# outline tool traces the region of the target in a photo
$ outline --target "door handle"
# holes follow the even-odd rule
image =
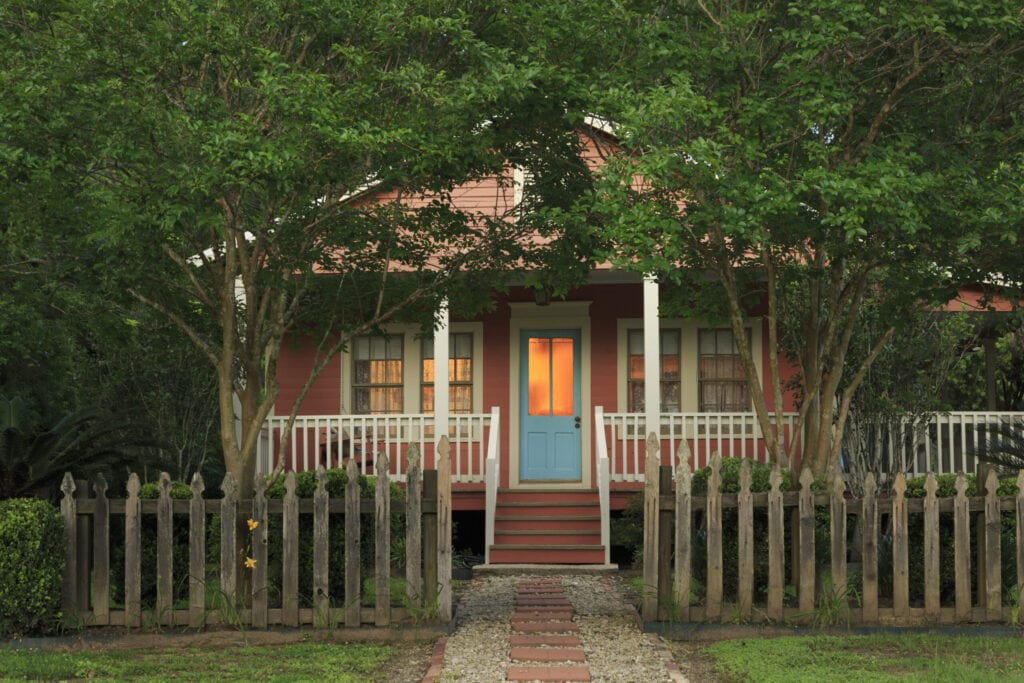
[[[580,429],[581,427],[581,417],[577,415],[574,419],[574,425],[576,429]]]

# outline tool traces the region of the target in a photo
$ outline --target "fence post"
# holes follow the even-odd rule
[[[437,585],[438,531],[436,507],[437,495],[437,470],[424,470],[423,475],[423,500],[435,502],[435,507],[430,511],[425,511],[422,516],[423,544],[424,570],[424,603],[427,607],[436,605],[437,597]]]
[[[419,447],[413,443],[407,451],[406,482],[407,501],[406,506],[406,593],[410,606],[416,608],[422,607],[422,558],[421,495],[420,484],[421,476]]]
[[[173,607],[173,564],[172,560],[173,546],[173,509],[170,495],[171,481],[168,472],[161,472],[158,483],[159,497],[157,503],[157,574],[156,623],[170,626],[174,624]]]
[[[299,600],[298,596],[299,560],[299,505],[296,493],[296,480],[294,471],[289,471],[285,478],[285,496],[283,502],[282,533],[282,623],[286,626],[297,627],[299,623]]]
[[[659,522],[658,557],[659,565],[658,576],[659,582],[658,587],[659,619],[667,619],[671,617],[669,608],[671,604],[672,594],[672,576],[671,572],[672,554],[672,523],[673,511],[669,509],[662,509],[661,502],[663,496],[671,495],[672,470],[670,465],[659,466]]]
[[[738,585],[737,590],[740,616],[745,619],[749,619],[752,611],[754,576],[753,528],[753,510],[751,490],[751,474],[750,463],[749,459],[742,459],[739,476],[740,484],[737,501],[738,509],[737,515],[738,525]]]
[[[896,475],[893,487],[895,495],[892,505],[893,551],[893,594],[894,616],[898,619],[905,619],[909,617],[909,566],[908,543],[908,525],[907,508],[905,495],[906,487],[906,476],[901,472]]]
[[[925,577],[924,588],[925,618],[933,622],[938,621],[940,610],[940,592],[939,531],[939,514],[938,501],[936,497],[937,481],[934,472],[929,472],[926,476],[925,486],[926,496],[924,502],[924,573]]]
[[[659,451],[660,445],[657,435],[651,430],[646,441],[644,504],[644,574],[642,604],[642,616],[644,621],[654,621],[658,614],[658,560],[657,556],[658,546],[658,510],[659,500],[658,483]]]
[[[314,494],[313,555],[314,624],[325,627],[333,625],[330,613],[329,588],[329,499],[326,487],[326,471],[321,463],[316,470],[316,489]]]
[[[390,497],[389,458],[386,452],[382,451],[375,457],[375,470],[377,474],[375,493],[375,595],[374,621],[376,626],[387,626],[390,622],[390,548],[391,544],[390,531]]]
[[[361,608],[360,505],[359,474],[355,462],[355,458],[351,458],[346,466],[347,479],[345,495],[345,624],[350,627],[358,627],[361,623]]]
[[[965,474],[961,471],[956,478],[955,484],[956,494],[953,502],[954,508],[954,554],[955,576],[955,617],[957,621],[966,621],[970,615],[972,602],[971,586],[970,549],[970,500],[966,497],[967,482]]]
[[[711,457],[711,471],[709,476],[706,503],[707,551],[707,582],[705,615],[707,619],[716,619],[720,618],[723,593],[723,534],[721,488],[721,454],[716,451]]]
[[[816,583],[815,568],[815,511],[813,494],[811,487],[814,478],[809,468],[805,467],[802,471],[799,480],[801,485],[798,508],[799,514],[799,536],[800,556],[799,595],[798,599],[800,611],[806,615],[813,611],[815,603],[815,587]]]
[[[985,518],[986,540],[985,544],[986,562],[986,598],[985,602],[986,618],[991,621],[1000,620],[1002,616],[1002,599],[1000,530],[1001,532],[1000,503],[998,495],[998,479],[994,469],[990,469],[985,480],[987,491],[985,499]]]
[[[129,477],[127,484],[128,497],[126,501],[125,518],[125,622],[127,627],[141,627],[141,502],[139,498],[140,482],[137,474],[133,472]]]
[[[110,596],[109,584],[110,574],[110,559],[109,546],[110,522],[109,505],[106,493],[108,486],[102,474],[97,474],[93,488],[96,495],[95,500],[93,527],[93,556],[94,564],[92,593],[93,597],[93,616],[97,625],[108,625],[110,620],[109,610]]]
[[[189,624],[190,628],[200,628],[204,625],[205,613],[206,547],[205,543],[206,527],[206,503],[203,497],[205,485],[201,476],[197,471],[193,476],[191,484],[192,497],[189,504]]]
[[[770,475],[770,491],[768,497],[769,552],[767,607],[767,616],[774,621],[780,621],[783,616],[783,599],[785,576],[785,550],[784,539],[785,517],[781,488],[782,476],[778,462],[773,465]]]
[[[865,624],[877,623],[878,617],[878,527],[879,523],[877,497],[877,484],[873,473],[868,473],[864,480],[861,512],[862,566],[862,619]]]
[[[65,473],[61,485],[62,497],[60,505],[65,531],[66,542],[65,551],[65,568],[62,587],[62,609],[66,617],[76,614],[78,605],[77,594],[77,576],[78,572],[77,551],[77,504],[74,497],[76,485],[70,473]]]
[[[679,608],[679,620],[684,623],[690,621],[690,589],[692,570],[692,477],[690,469],[690,457],[687,443],[684,438],[680,443],[676,474],[676,511],[675,581],[674,590],[675,600]]]

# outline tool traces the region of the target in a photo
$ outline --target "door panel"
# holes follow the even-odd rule
[[[580,380],[580,330],[531,330],[522,332],[521,341],[520,480],[581,480]]]

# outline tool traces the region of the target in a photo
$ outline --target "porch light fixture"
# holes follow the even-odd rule
[[[534,299],[537,306],[548,306],[551,302],[551,288],[544,286],[534,288]]]

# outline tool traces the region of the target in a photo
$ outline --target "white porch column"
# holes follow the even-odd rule
[[[434,413],[435,439],[449,434],[449,339],[450,319],[447,298],[441,304],[437,313],[434,330]]]
[[[643,289],[644,381],[645,421],[644,552],[643,570],[644,594],[642,605],[642,616],[645,621],[654,621],[658,616],[659,566],[658,554],[659,524],[659,510],[660,418],[660,329],[658,316],[659,302],[659,292],[657,279],[649,274],[644,276]]]
[[[659,313],[659,291],[657,279],[652,275],[645,275],[643,283],[643,328],[644,350],[644,392],[646,432],[645,436],[652,432],[659,433],[660,419],[660,336]]]

